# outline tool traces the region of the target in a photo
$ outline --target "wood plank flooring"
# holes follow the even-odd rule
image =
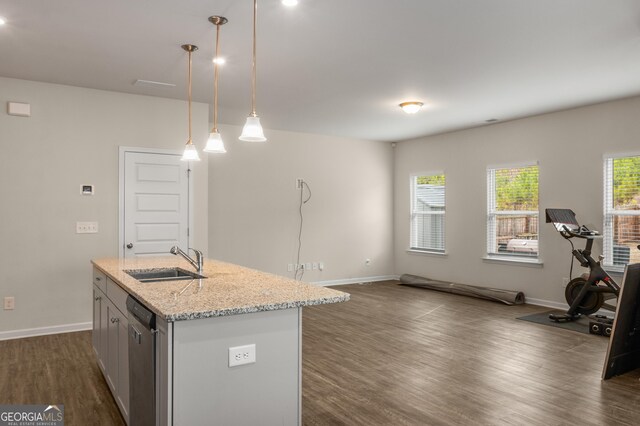
[[[384,282],[366,285],[351,285],[337,287],[352,294],[352,300],[346,303],[305,308],[303,314],[303,425],[635,425],[640,424],[640,369],[603,383],[600,378],[608,339],[520,321],[514,318],[547,309],[534,306],[511,306]],[[0,404],[37,403],[64,403],[67,425],[124,425],[123,421],[98,368],[91,348],[90,331],[0,342]]]
[[[352,294],[352,301],[341,304],[305,308],[303,319],[303,421],[306,425],[640,425],[640,371],[635,371],[606,382],[600,380],[607,342],[605,337],[582,334],[522,321],[514,318],[549,309],[533,306],[508,306],[487,301],[397,285],[387,282],[368,285],[351,285],[338,288]]]
[[[63,404],[65,409],[65,425],[92,425],[119,426],[125,424],[113,399],[96,361],[91,344],[91,331],[85,331],[4,341],[0,341],[0,404]]]

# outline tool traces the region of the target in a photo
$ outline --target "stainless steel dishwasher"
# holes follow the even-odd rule
[[[156,372],[155,351],[155,314],[131,296],[128,296],[126,304],[129,318],[128,340],[129,344],[130,406],[130,426],[156,426],[156,401],[155,376]]]

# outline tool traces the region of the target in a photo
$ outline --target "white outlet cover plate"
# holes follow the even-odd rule
[[[229,347],[229,367],[233,367],[252,363],[256,363],[256,348],[255,344],[249,344],[251,345],[246,345],[234,347]]]

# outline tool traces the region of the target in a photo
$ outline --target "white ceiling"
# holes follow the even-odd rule
[[[258,37],[258,113],[265,128],[388,141],[400,140],[483,124],[489,118],[504,120],[640,94],[640,0],[301,0],[296,8],[287,8],[277,0],[259,0]],[[241,125],[250,111],[251,32],[252,0],[0,0],[0,14],[9,22],[0,29],[0,76],[186,100],[187,56],[179,45],[192,42],[201,48],[194,55],[194,100],[211,104],[213,56],[215,27],[206,20],[211,15],[224,15],[230,22],[222,27],[221,50],[227,61],[220,73],[220,123]],[[412,117],[403,113],[396,104],[408,100],[422,100],[428,107]],[[172,88],[133,87],[136,78],[177,84]]]

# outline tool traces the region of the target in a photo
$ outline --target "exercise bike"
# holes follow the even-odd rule
[[[610,275],[601,267],[602,255],[596,260],[591,257],[591,251],[594,240],[602,238],[601,234],[584,226],[579,225],[573,211],[569,209],[545,209],[546,223],[552,223],[560,234],[571,243],[573,257],[578,260],[581,266],[589,269],[589,273],[570,280],[565,289],[565,298],[570,307],[564,314],[550,314],[549,318],[556,322],[568,322],[576,320],[583,315],[591,315],[603,307],[615,313],[616,306],[605,302],[617,298],[620,292],[620,287]],[[575,237],[587,240],[584,249],[576,249],[570,240]],[[572,272],[573,264],[572,258],[570,277]]]

